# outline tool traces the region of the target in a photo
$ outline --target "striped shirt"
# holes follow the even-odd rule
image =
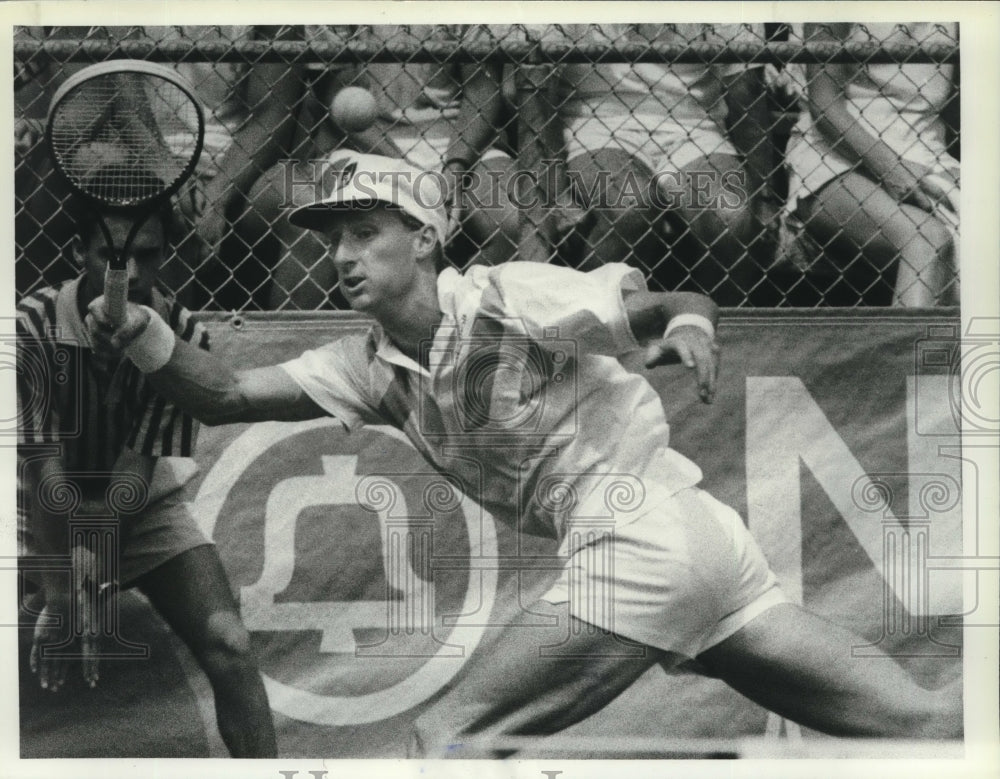
[[[17,304],[17,398],[19,459],[34,452],[59,451],[65,472],[110,473],[119,454],[126,448],[148,457],[193,455],[198,422],[158,395],[140,371],[124,358],[119,366],[94,352],[78,306],[82,277],[36,291]],[[151,307],[168,322],[178,337],[208,350],[208,332],[180,304],[154,291]],[[26,506],[28,498],[19,482],[19,516]],[[88,485],[95,486],[98,482],[88,478]]]
[[[366,335],[347,337],[307,352],[282,366],[316,403],[350,429],[363,424],[389,424],[401,430],[433,466],[459,483],[464,491],[498,519],[532,534],[564,538],[568,521],[580,519],[623,524],[634,520],[661,500],[701,480],[701,469],[668,446],[669,431],[660,397],[643,376],[626,370],[616,357],[640,348],[629,327],[622,290],[645,288],[642,274],[624,264],[607,264],[589,273],[534,263],[512,262],[491,268],[476,266],[463,275],[449,268],[438,277],[438,300],[444,318],[427,343],[427,369],[403,353],[376,326]]]

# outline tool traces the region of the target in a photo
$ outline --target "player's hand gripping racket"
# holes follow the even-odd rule
[[[181,187],[194,171],[204,141],[204,112],[190,85],[170,68],[138,60],[114,60],[87,67],[68,79],[54,95],[47,118],[46,138],[55,167],[67,181],[74,193],[92,204],[111,256],[104,285],[108,315],[117,326],[124,322],[128,292],[127,263],[131,244],[148,217]],[[112,212],[134,219],[123,246],[116,248],[103,216]]]

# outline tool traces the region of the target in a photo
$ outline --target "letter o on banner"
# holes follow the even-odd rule
[[[264,673],[263,677],[272,708],[279,713],[297,720],[325,726],[348,726],[377,722],[405,712],[430,698],[454,678],[482,639],[488,620],[478,619],[475,625],[455,624],[440,641],[440,649],[413,673],[390,687],[362,695],[339,696],[314,693],[279,681]],[[295,423],[263,423],[252,425],[228,445],[207,473],[194,500],[194,514],[203,532],[211,539],[223,505],[245,469],[272,446],[285,439],[307,431],[326,426],[339,428],[339,423],[331,418]],[[480,556],[488,559],[497,557],[498,545],[494,519],[463,494],[459,506],[465,517],[468,536],[480,542]],[[470,576],[460,614],[490,613],[496,597],[498,574],[496,570],[483,569],[478,576]],[[404,435],[394,428],[381,427],[373,429],[410,447]],[[455,657],[455,645],[465,647],[461,657]],[[472,581],[482,584],[474,589]]]

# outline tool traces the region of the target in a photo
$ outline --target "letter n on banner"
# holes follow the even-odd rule
[[[929,615],[962,613],[961,583],[956,576],[935,579],[936,586],[929,588],[928,558],[962,555],[961,460],[952,454],[959,440],[948,404],[948,376],[926,376],[908,383],[907,418],[909,502],[908,517],[897,517],[891,511],[878,474],[866,472],[798,377],[748,377],[746,394],[748,522],[790,598],[802,601],[802,534],[800,465],[807,466],[886,583],[888,597],[897,598],[908,612],[903,618],[925,619]],[[920,394],[921,430],[915,432],[914,393]],[[926,436],[928,430],[938,431],[938,438]]]

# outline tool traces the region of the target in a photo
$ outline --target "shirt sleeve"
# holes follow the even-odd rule
[[[373,408],[369,400],[367,373],[369,335],[345,337],[316,349],[306,351],[296,358],[280,365],[311,399],[327,413],[341,421],[349,431],[363,425],[382,421]]]
[[[645,279],[640,271],[622,263],[608,263],[588,273],[555,266],[521,262],[510,262],[487,270],[487,284],[482,294],[481,309],[486,316],[516,321],[512,324],[541,345],[563,339],[572,339],[580,353],[619,355],[641,348],[629,325],[623,295],[626,290],[646,290]]]
[[[199,423],[192,417],[154,391],[146,380],[142,379],[135,385],[138,396],[138,412],[126,443],[127,447],[138,453],[152,457],[190,457],[194,455]],[[166,301],[164,305],[166,319],[177,337],[209,351],[209,333],[185,308],[173,301]]]

